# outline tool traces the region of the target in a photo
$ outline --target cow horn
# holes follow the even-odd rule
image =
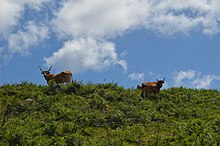
[[[41,71],[43,71],[40,66],[38,66]]]
[[[164,82],[165,80],[165,76],[163,80]]]
[[[157,77],[156,80],[157,81],[159,81]]]
[[[50,71],[52,67],[53,66],[51,66],[48,71]]]

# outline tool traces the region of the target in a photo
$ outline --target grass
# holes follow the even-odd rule
[[[45,86],[38,85],[26,82],[18,84],[6,84],[0,87],[0,145],[71,145],[101,146],[110,145],[118,146],[155,145],[220,145],[220,92],[216,90],[212,90],[177,88],[171,88],[162,90],[156,95],[151,94],[149,98],[141,98],[141,90],[127,89],[114,83],[98,84],[89,83],[85,84],[78,82],[68,85],[61,85],[61,90],[54,91],[53,85]]]

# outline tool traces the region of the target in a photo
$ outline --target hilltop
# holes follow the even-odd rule
[[[210,90],[178,88],[171,88],[160,91],[158,95],[152,95],[148,98],[142,98],[140,95],[141,91],[134,89],[126,89],[114,83],[98,84],[89,83],[85,84],[78,82],[62,87],[62,91],[54,91],[53,85],[47,86],[36,85],[32,83],[23,82],[19,84],[6,84],[0,87],[0,145],[81,145],[92,146],[97,145],[101,146],[108,145],[120,146],[123,145],[127,146],[146,145],[218,145],[220,142],[220,92],[216,90]]]

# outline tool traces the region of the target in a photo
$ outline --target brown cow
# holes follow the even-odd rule
[[[145,96],[148,97],[148,95],[150,92],[154,92],[152,93],[157,94],[160,90],[160,89],[165,82],[165,78],[162,80],[155,79],[158,81],[156,82],[145,82],[141,84],[143,85],[139,85],[138,84],[137,89],[141,89],[142,90],[142,94],[141,92],[142,97],[144,97],[144,93],[145,91]]]
[[[43,74],[48,84],[50,80],[51,81],[55,81],[58,85],[58,83],[71,83],[73,82],[72,77],[72,72],[70,71],[65,71],[61,72],[58,74],[50,74],[50,69],[51,71],[52,65],[49,69],[49,70],[46,71],[42,70],[40,66],[39,67],[40,69],[42,74]]]

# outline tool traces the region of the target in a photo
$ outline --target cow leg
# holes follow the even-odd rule
[[[71,78],[70,77],[66,83],[69,84],[73,83],[73,79]]]
[[[147,90],[143,90],[141,94],[142,98],[148,97],[148,91]]]
[[[145,97],[148,97],[148,93],[149,92],[145,91]]]
[[[70,79],[70,80],[72,84],[74,83],[72,73]]]
[[[141,93],[142,98],[144,98],[144,89]]]
[[[158,89],[156,90],[154,90],[154,94],[156,94],[160,91]]]

